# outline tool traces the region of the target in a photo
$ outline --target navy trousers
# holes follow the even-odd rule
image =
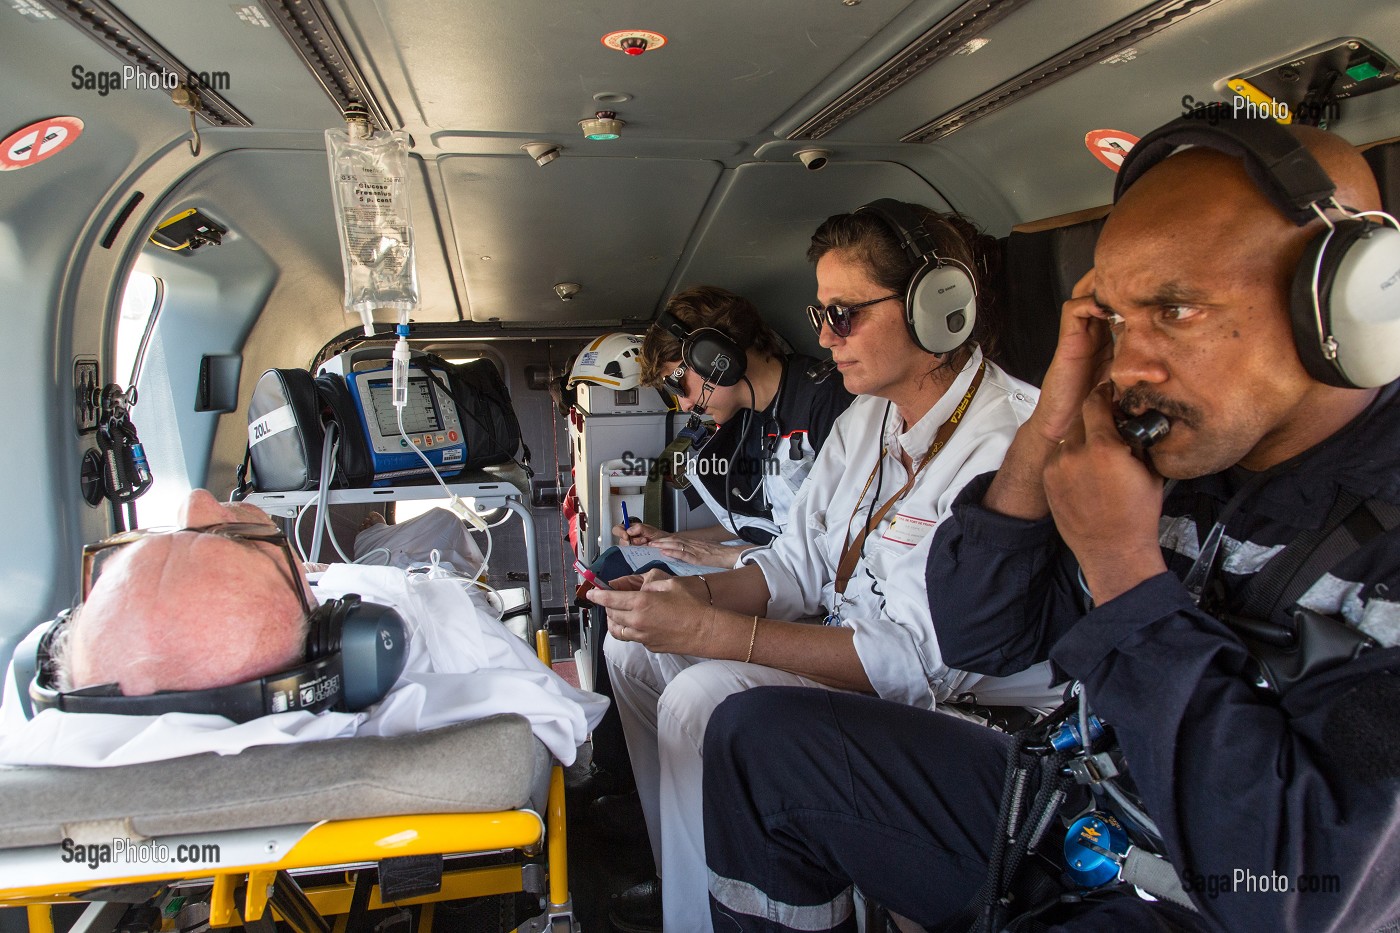
[[[723,702],[710,721],[705,739],[704,815],[714,931],[856,931],[850,893],[853,884],[872,900],[930,929],[938,929],[967,909],[982,887],[997,821],[1001,790],[1011,744],[1010,736],[957,718],[863,696],[803,688],[767,687],[746,691]],[[1129,895],[1071,905],[1072,930],[1203,930],[1197,916],[1168,905],[1150,904]]]

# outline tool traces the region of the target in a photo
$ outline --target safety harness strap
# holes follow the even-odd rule
[[[685,489],[690,484],[682,470],[672,473],[674,465],[684,461],[683,453],[694,444],[694,438],[688,434],[682,433],[672,440],[662,452],[656,469],[650,471],[645,491],[643,522],[657,528],[664,527],[664,517],[663,508],[665,483],[669,480],[677,489]]]
[[[1356,494],[1341,490],[1321,528],[1307,530],[1297,536],[1248,582],[1238,612],[1245,617],[1270,620],[1285,625],[1291,625],[1290,608],[1325,574],[1370,541],[1400,525],[1400,508],[1376,499],[1364,500]]]

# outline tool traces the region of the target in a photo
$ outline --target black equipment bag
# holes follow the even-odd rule
[[[244,462],[238,471],[238,488],[241,493],[254,489],[258,491],[294,491],[316,489],[320,479],[320,465],[324,434],[321,415],[322,407],[313,376],[303,369],[269,369],[259,379],[248,408],[248,447]]]
[[[258,382],[249,409],[249,448],[238,471],[236,497],[257,492],[310,490],[318,487],[326,423],[335,423],[336,462],[335,481],[338,486],[367,487],[374,481],[373,462],[355,401],[344,377],[330,372],[315,376],[298,369],[273,369],[265,372]],[[413,363],[454,400],[467,449],[463,465],[439,468],[445,479],[464,471],[515,460],[517,451],[523,451],[522,466],[529,473],[529,449],[522,443],[521,430],[508,391],[496,367],[486,359],[455,365],[433,354],[414,353]],[[447,373],[446,385],[433,369]]]
[[[340,484],[354,488],[371,486],[374,478],[374,465],[355,401],[351,398],[351,390],[344,376],[332,373],[323,373],[315,377],[315,385],[321,401],[323,421],[333,421],[337,427],[335,435],[337,445],[335,478]]]
[[[518,451],[523,450],[523,465],[528,472],[529,448],[523,444],[519,421],[513,408],[509,392],[494,364],[484,358],[455,365],[434,354],[415,354],[412,361],[455,400],[466,445],[466,458],[461,470],[469,470],[514,460]],[[448,383],[445,387],[429,367],[441,369],[448,374]]]

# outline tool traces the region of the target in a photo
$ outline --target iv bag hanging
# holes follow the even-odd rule
[[[399,322],[407,324],[409,313],[419,305],[407,176],[409,135],[402,131],[366,136],[334,129],[325,131],[333,194],[345,279],[344,306],[347,314],[360,315],[367,335],[373,335],[373,311],[377,308],[396,311]]]

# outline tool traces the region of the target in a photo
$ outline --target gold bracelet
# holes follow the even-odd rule
[[[714,606],[714,602],[711,588],[704,575],[696,575],[699,580],[705,585],[710,606]]]
[[[745,663],[751,663],[759,619],[759,615],[754,615],[750,641],[747,654],[744,660]]]

